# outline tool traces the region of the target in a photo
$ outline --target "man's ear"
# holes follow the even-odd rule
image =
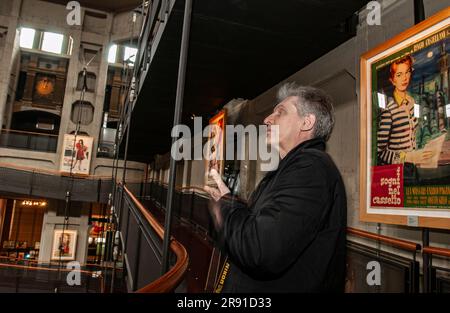
[[[315,115],[309,114],[307,115],[306,115],[303,121],[301,128],[302,131],[308,131],[312,130],[315,124],[316,120],[316,119]]]

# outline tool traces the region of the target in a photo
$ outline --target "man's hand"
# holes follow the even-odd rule
[[[218,202],[222,197],[230,192],[229,188],[225,185],[216,169],[213,168],[209,174],[214,180],[218,188],[214,187],[206,186],[204,188],[206,192],[210,195],[213,201],[209,201],[209,205],[208,207],[214,223],[215,227],[218,232],[222,228],[223,222],[223,218],[221,212],[220,203]]]
[[[220,200],[221,196],[219,189],[215,188],[216,187],[205,186],[204,188],[206,192],[210,195],[212,199],[217,202],[218,201]]]
[[[230,192],[229,188],[226,185],[222,180],[219,173],[218,173],[216,169],[212,169],[209,174],[214,180],[217,186],[217,188],[208,186],[205,186],[205,191],[216,201],[221,200],[219,199]]]

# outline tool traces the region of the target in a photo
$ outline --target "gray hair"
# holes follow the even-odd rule
[[[331,97],[322,90],[320,89],[308,86],[300,86],[293,82],[283,84],[279,89],[277,95],[279,103],[288,97],[297,97],[296,106],[299,116],[303,117],[310,114],[315,116],[316,120],[313,131],[313,136],[322,138],[326,141],[329,139],[335,123],[333,105]]]

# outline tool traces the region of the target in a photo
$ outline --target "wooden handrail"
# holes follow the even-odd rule
[[[125,193],[129,196],[133,203],[134,203],[144,216],[150,225],[160,238],[163,239],[164,237],[164,230],[162,226],[158,223],[156,219],[142,204],[133,194],[127,187],[121,184],[118,185],[121,185],[124,189]]]
[[[349,227],[347,229],[347,233],[356,236],[364,238],[376,240],[393,246],[405,250],[415,252],[421,250],[421,245],[416,243],[404,240],[394,238],[382,235],[380,235]]]
[[[187,269],[189,260],[188,254],[183,245],[182,245],[171,236],[170,248],[175,254],[177,258],[176,264],[166,273],[156,280],[136,291],[139,293],[156,293],[173,292],[183,279]],[[125,192],[130,198],[150,225],[161,239],[162,241],[164,237],[164,230],[154,217],[140,202],[130,191],[126,186],[122,185]]]
[[[425,246],[422,251],[424,254],[428,254],[437,255],[445,257],[450,257],[450,249],[441,248],[429,246]]]
[[[139,293],[164,293],[173,292],[177,286],[181,283],[187,270],[189,259],[186,249],[177,241],[171,241],[170,245],[170,249],[175,253],[177,257],[177,261],[175,265],[165,274],[153,282],[137,291]]]

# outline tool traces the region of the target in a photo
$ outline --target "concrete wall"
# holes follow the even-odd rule
[[[133,24],[133,12],[123,12],[115,15],[113,19],[113,23],[111,31],[111,41],[127,41],[131,37],[132,33],[135,38],[139,33],[142,26],[142,18],[138,13],[136,16],[136,20]]]
[[[9,89],[11,82],[11,75],[13,71],[13,66],[17,55],[18,39],[18,34],[17,30],[18,26],[18,17],[20,13],[20,1],[7,0],[2,2],[0,9],[0,29],[6,34],[2,36],[6,36],[3,40],[2,46],[0,46],[0,54],[2,62],[0,62],[0,128],[5,123],[4,118],[4,114],[7,109],[7,104],[12,104],[12,102],[8,100],[8,95],[13,96]]]
[[[19,42],[18,29],[23,26],[61,33],[73,39],[73,47],[72,54],[68,56],[69,62],[58,144],[57,153],[46,153],[0,148],[0,162],[53,170],[59,170],[64,134],[74,132],[77,125],[71,121],[72,104],[81,99],[81,92],[76,89],[79,74],[88,62],[83,53],[84,48],[97,51],[97,54],[86,70],[94,73],[97,78],[94,92],[87,92],[84,96],[84,101],[90,102],[94,107],[94,114],[93,121],[87,125],[81,125],[79,131],[84,132],[94,137],[94,144],[91,162],[91,174],[100,175],[107,175],[107,167],[112,165],[112,160],[96,157],[99,135],[102,121],[108,65],[107,59],[109,48],[112,42],[124,42],[129,39],[131,34],[138,35],[142,22],[140,15],[133,23],[133,12],[123,12],[116,15],[96,10],[82,8],[81,17],[81,25],[68,25],[66,19],[68,11],[65,6],[43,1],[33,0],[2,0],[0,6],[0,32],[7,31],[5,38],[0,39],[0,54],[2,61],[0,65],[0,124],[3,118],[5,126],[8,124],[14,96],[17,77],[16,72],[20,50],[18,46]],[[137,180],[144,178],[143,172],[133,168],[144,168],[146,164],[134,164],[127,175],[130,179]],[[7,103],[7,94],[10,94],[9,100]]]

